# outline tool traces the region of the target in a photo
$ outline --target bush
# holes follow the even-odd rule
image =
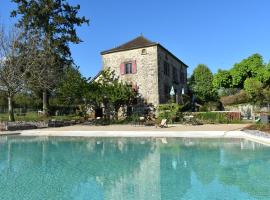
[[[234,95],[238,93],[239,93],[240,89],[238,88],[220,88],[218,91],[218,95],[221,97],[227,96]]]
[[[171,123],[178,122],[182,120],[183,116],[181,111],[182,111],[183,106],[175,103],[171,103],[169,104],[163,104],[158,106],[158,118],[161,119],[167,119],[169,123]]]
[[[221,102],[217,101],[218,102],[210,102],[206,103],[201,107],[199,109],[200,112],[217,111],[223,110],[223,106]]]
[[[262,101],[263,97],[262,93],[263,89],[263,84],[258,80],[254,78],[249,78],[245,80],[244,85],[244,89],[246,93],[249,98],[249,100],[255,103]]]
[[[234,95],[229,96],[221,97],[220,101],[221,101],[223,105],[232,105],[245,103],[249,102],[249,99],[246,93],[242,90],[240,92]]]

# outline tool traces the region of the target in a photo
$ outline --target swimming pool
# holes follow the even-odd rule
[[[245,200],[262,199],[270,199],[270,148],[250,141],[237,139],[207,139],[171,138],[166,140],[141,138],[87,138],[65,137],[34,137],[6,136],[0,138],[0,199],[60,199],[121,200],[138,200],[142,199],[149,200],[174,200],[178,199],[201,200],[224,200],[241,199]]]

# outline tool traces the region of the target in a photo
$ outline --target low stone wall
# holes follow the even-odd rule
[[[225,106],[225,111],[234,111],[241,112],[241,116],[245,119],[255,119],[256,113],[261,112],[268,112],[270,111],[270,107],[265,106],[261,106],[249,104],[237,104],[239,105],[235,105]]]
[[[3,131],[7,131],[24,130],[35,129],[39,128],[43,128],[48,127],[48,123],[46,122],[25,122],[22,121],[18,122],[1,122],[0,125],[0,130]]]
[[[48,123],[48,127],[58,127],[69,126],[77,124],[77,122],[75,120],[67,121],[50,120]]]
[[[0,131],[8,131],[25,130],[36,129],[40,128],[55,127],[60,127],[69,126],[77,124],[78,123],[74,120],[68,121],[52,120],[47,121],[33,122],[22,122],[24,121],[18,122],[0,122]]]

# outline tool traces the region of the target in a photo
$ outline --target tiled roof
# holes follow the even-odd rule
[[[156,45],[161,48],[177,60],[181,63],[182,63],[187,67],[189,67],[178,58],[168,50],[160,44],[156,42],[153,42],[149,40],[142,36],[140,36],[136,38],[115,48],[114,48],[101,52],[101,55],[117,52],[122,51],[136,49],[146,47],[154,46]]]
[[[140,36],[136,38],[115,48],[101,52],[102,56],[104,54],[115,52],[128,50],[140,48],[151,46],[157,45],[159,43],[153,42],[147,39],[142,36]]]

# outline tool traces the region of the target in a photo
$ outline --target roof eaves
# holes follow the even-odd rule
[[[131,50],[138,49],[146,47],[149,47],[154,46],[159,44],[157,43],[151,43],[153,44],[145,45],[137,46],[129,48],[118,49],[106,50],[101,52],[100,54],[103,55],[107,54],[112,53],[118,52]]]
[[[158,46],[164,50],[179,62],[186,66],[188,69],[188,65],[187,65],[176,56],[163,46],[161,44],[157,43]]]

